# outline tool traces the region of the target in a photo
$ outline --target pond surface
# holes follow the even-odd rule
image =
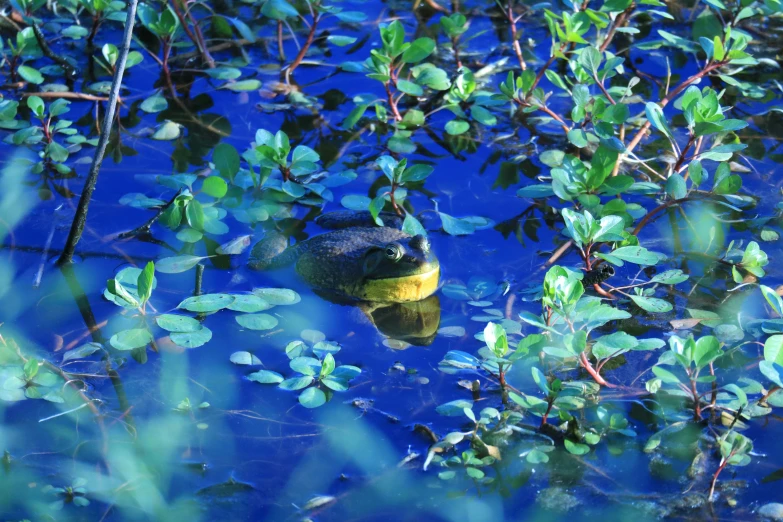
[[[57,265],[95,149],[117,52],[122,36],[123,2],[95,11],[97,3],[13,3],[2,32],[17,47],[5,49],[2,123],[4,168],[0,182],[0,452],[0,514],[3,520],[377,520],[512,521],[599,517],[603,520],[757,519],[776,510],[783,470],[780,382],[783,360],[780,248],[782,7],[774,2],[636,3],[378,2],[315,3],[317,31],[307,2],[265,1],[192,4],[200,29],[166,31],[177,10],[152,1],[141,4],[119,109],[73,264]],[[306,285],[292,267],[259,272],[248,267],[253,244],[278,232],[297,243],[326,232],[314,218],[339,209],[395,211],[406,218],[404,231],[425,233],[442,266],[438,291],[424,302],[372,306],[331,297]],[[390,105],[381,73],[366,77],[371,52],[396,60]],[[73,59],[74,77],[36,43],[30,24],[39,24],[55,55]],[[281,130],[298,150],[281,167],[269,161],[281,142]],[[400,27],[411,47],[394,55],[395,36],[380,37],[378,25]],[[53,115],[58,91],[89,94],[71,99],[67,115]],[[405,159],[420,178],[403,180],[385,171]],[[753,56],[720,59],[715,42]],[[578,228],[594,216],[603,228],[589,239]],[[326,384],[326,360],[348,377]],[[695,118],[682,108],[704,88]],[[191,38],[209,45],[213,69]],[[49,131],[73,128],[81,138],[62,132],[48,145]],[[94,19],[100,19],[92,51],[87,40]],[[35,92],[49,111],[36,118]],[[512,71],[512,97],[500,87]],[[30,122],[46,131],[19,135]],[[156,215],[149,230],[135,230]]]

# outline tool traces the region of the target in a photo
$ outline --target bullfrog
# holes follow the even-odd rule
[[[439,286],[440,266],[427,238],[421,235],[412,235],[391,226],[375,226],[370,212],[338,211],[325,214],[316,219],[316,224],[332,230],[297,243],[291,246],[287,238],[277,233],[270,233],[252,248],[249,265],[253,269],[270,269],[293,265],[297,273],[309,284],[318,290],[360,301],[390,303],[400,303],[420,301],[432,295]],[[383,213],[381,217],[386,225],[401,225],[401,220],[396,215]]]

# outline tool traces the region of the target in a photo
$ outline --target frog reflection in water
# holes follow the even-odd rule
[[[350,302],[360,308],[383,333],[416,344],[429,344],[437,331],[440,315],[439,301],[432,295],[439,287],[440,265],[426,237],[419,235],[411,236],[398,228],[374,226],[370,212],[338,211],[322,215],[315,222],[322,227],[333,230],[290,246],[286,237],[276,233],[269,234],[252,248],[249,266],[255,269],[272,269],[293,265],[297,273],[322,296],[331,301],[341,303]],[[386,224],[401,226],[401,220],[396,215],[383,213],[382,218]]]

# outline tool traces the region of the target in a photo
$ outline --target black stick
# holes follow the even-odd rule
[[[177,198],[181,194],[181,190],[178,190],[177,192],[166,204],[159,208],[157,212],[147,221],[135,229],[121,233],[117,237],[117,239],[124,239],[149,233],[152,226],[172,204],[174,204]]]
[[[128,0],[128,12],[122,40],[122,45],[117,62],[110,92],[109,99],[98,143],[90,170],[82,192],[70,231],[63,252],[58,260],[60,265],[72,262],[75,249],[82,235],[86,220],[89,203],[96,186],[99,172],[109,139],[111,127],[115,116],[117,102],[127,58],[130,48],[138,0]]]

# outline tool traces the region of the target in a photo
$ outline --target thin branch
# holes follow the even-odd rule
[[[125,239],[149,233],[151,227],[175,202],[181,191],[180,190],[164,205],[158,209],[158,211],[144,223],[135,229],[121,233],[116,236],[117,239]]]
[[[122,46],[116,64],[115,71],[101,133],[90,170],[81,195],[63,253],[58,260],[59,265],[71,263],[77,245],[81,237],[86,221],[89,204],[93,193],[97,184],[98,176],[108,143],[112,124],[114,120],[120,88],[131,43],[137,8],[138,0],[129,0],[126,22],[122,40]]]

